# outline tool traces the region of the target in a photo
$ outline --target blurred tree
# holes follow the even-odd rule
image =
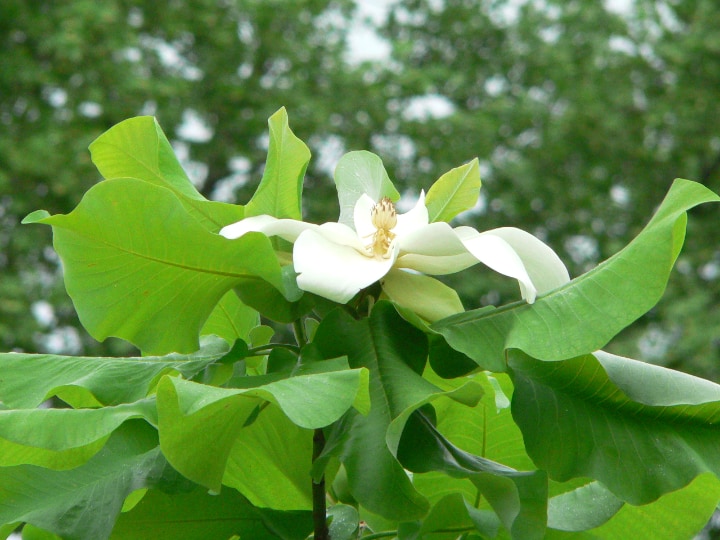
[[[362,73],[344,65],[344,29],[353,3],[347,0],[265,1],[219,2],[215,0],[161,3],[118,0],[100,3],[89,0],[63,2],[9,0],[0,4],[0,159],[0,217],[3,227],[0,236],[0,341],[3,349],[48,350],[78,353],[124,352],[123,344],[111,341],[104,348],[76,329],[79,323],[59,281],[59,264],[49,245],[49,233],[38,227],[19,227],[20,218],[39,207],[54,213],[70,211],[99,176],[90,162],[87,146],[98,135],[121,120],[140,114],[155,114],[199,187],[209,197],[246,202],[261,176],[267,144],[267,118],[283,104],[290,111],[292,126],[322,158],[309,173],[307,188],[314,192],[312,213],[328,220],[336,215],[332,185],[326,181],[329,160],[347,145],[364,148],[383,117],[362,108],[372,106],[372,92],[363,92]],[[383,108],[380,91],[376,107]]]
[[[213,198],[245,203],[260,178],[266,145],[266,118],[281,106],[287,106],[294,131],[311,145],[314,155],[306,185],[307,218],[317,222],[337,217],[330,175],[336,159],[346,150],[365,148],[381,154],[400,190],[418,193],[442,173],[477,156],[481,158],[484,186],[482,201],[470,219],[481,229],[514,224],[545,238],[578,275],[623,247],[643,226],[675,177],[695,178],[720,191],[720,110],[715,106],[720,86],[720,15],[712,0],[637,0],[621,13],[608,10],[607,4],[562,0],[517,3],[498,0],[402,0],[387,3],[388,16],[379,29],[391,48],[390,57],[377,62],[348,63],[346,43],[355,4],[350,0],[148,2],[64,2],[7,0],[0,4],[0,217],[0,339],[3,349],[43,350],[60,346],[71,352],[123,352],[121,343],[97,344],[76,329],[75,315],[57,280],[59,269],[44,228],[17,226],[20,217],[37,208],[66,213],[98,178],[85,149],[91,140],[118,121],[139,114],[156,114],[203,193]],[[663,303],[611,346],[614,351],[720,379],[720,256],[716,207],[693,212],[687,245]],[[452,281],[470,307],[516,299],[517,292],[479,268]]]

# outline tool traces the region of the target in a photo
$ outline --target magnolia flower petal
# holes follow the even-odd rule
[[[306,230],[296,240],[293,251],[294,268],[298,273],[297,282],[300,289],[319,295],[339,303],[346,303],[361,290],[384,277],[393,265],[397,256],[397,249],[393,250],[389,258],[369,257],[360,253],[352,247],[335,243],[314,230]]]
[[[496,229],[487,232],[501,238],[511,245],[522,261],[539,295],[566,284],[571,280],[567,269],[557,254],[546,244],[533,235],[523,230],[511,227],[504,227]]]
[[[391,230],[402,243],[406,236],[424,227],[428,226],[429,220],[428,210],[425,205],[425,194],[423,189],[416,204],[412,209],[405,213],[397,216],[397,225]]]
[[[469,252],[488,267],[504,275],[517,279],[520,285],[522,297],[529,303],[534,303],[537,291],[519,255],[514,250],[512,245],[500,236],[495,234],[491,231],[480,233],[469,227],[458,227],[455,231]]]
[[[376,229],[372,222],[372,212],[377,202],[364,193],[356,202],[354,209],[354,224],[357,235],[361,238],[368,239],[375,233]]]
[[[478,259],[467,251],[457,255],[440,256],[424,255],[409,253],[401,254],[394,267],[411,269],[429,275],[444,275],[458,272],[477,264]]]
[[[328,222],[319,226],[315,231],[323,236],[328,240],[337,244],[354,248],[362,254],[366,253],[366,246],[370,244],[373,240],[369,239],[365,241],[352,229],[348,226],[342,223]]]
[[[280,219],[267,215],[260,215],[247,218],[224,227],[220,230],[219,234],[229,239],[236,239],[250,232],[260,232],[268,236],[279,236],[286,240],[293,242],[304,230],[317,228],[317,225],[290,219]]]
[[[430,256],[453,256],[462,254],[467,252],[466,248],[452,227],[448,224],[444,222],[436,222],[431,224],[426,224],[399,238],[401,253],[409,253]]]

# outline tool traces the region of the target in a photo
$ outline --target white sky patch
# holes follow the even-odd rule
[[[705,264],[698,269],[698,273],[703,280],[710,281],[717,279],[720,275],[720,264],[716,261],[712,261]]]
[[[417,203],[420,195],[411,191],[406,191],[401,194],[401,198],[395,203],[395,207],[398,213],[405,213],[414,208]]]
[[[195,187],[200,190],[207,179],[209,169],[207,164],[190,159],[190,145],[182,141],[173,140],[171,143],[173,150],[182,167]]]
[[[676,33],[683,31],[685,26],[677,17],[675,13],[669,5],[665,2],[660,2],[655,6],[660,17],[661,22],[665,29],[671,32]]]
[[[628,16],[632,14],[635,8],[634,4],[634,0],[604,0],[604,5],[606,10],[617,14],[623,16]]]
[[[128,47],[124,49],[120,52],[120,57],[130,62],[135,63],[139,62],[142,58],[142,53],[140,49],[136,47]]]
[[[484,85],[486,93],[492,97],[496,97],[506,90],[507,86],[507,81],[503,78],[499,76],[492,76],[486,80]]]
[[[67,93],[64,89],[57,87],[45,87],[42,92],[45,99],[52,107],[57,108],[63,107],[67,101]]]
[[[318,170],[332,177],[337,163],[346,151],[345,142],[343,138],[337,135],[330,135],[328,136],[311,142],[311,146],[314,148],[316,157],[314,166]]]
[[[155,52],[164,66],[175,71],[182,77],[188,80],[200,80],[204,74],[198,67],[193,65],[183,56],[176,46],[161,39],[146,36],[142,36],[140,42],[144,47]]]
[[[430,119],[440,119],[445,118],[453,114],[456,109],[454,104],[447,97],[437,94],[430,94],[422,96],[418,96],[410,99],[407,106],[403,112],[403,117],[408,120],[426,121]]]
[[[513,25],[519,18],[520,8],[527,3],[527,0],[508,0],[495,6],[494,6],[488,10],[491,20],[497,24],[502,25]]]
[[[103,110],[102,106],[96,102],[86,101],[80,103],[78,107],[78,111],[80,115],[89,118],[97,118],[102,114]]]
[[[614,35],[609,38],[608,44],[610,49],[614,51],[623,53],[630,56],[636,56],[638,52],[635,43],[628,38],[623,36],[618,36]]]
[[[34,302],[31,306],[31,311],[38,324],[44,327],[50,327],[54,325],[56,321],[55,312],[53,307],[49,302],[42,300]]]
[[[41,348],[49,353],[56,354],[61,354],[76,355],[82,353],[82,343],[79,332],[76,328],[69,326],[66,326],[55,329],[50,333],[38,337],[39,344]]]
[[[209,198],[216,201],[231,203],[236,203],[235,191],[239,188],[243,186],[249,181],[252,164],[250,160],[243,156],[235,156],[229,160],[228,164],[231,174],[215,183]]]
[[[629,205],[631,197],[630,191],[624,186],[619,184],[611,186],[610,195],[613,202],[619,206],[623,207],[627,207]]]
[[[663,360],[670,348],[676,340],[676,336],[664,330],[659,325],[651,325],[641,336],[637,342],[637,346],[642,356],[645,360],[659,362]]]
[[[584,264],[596,262],[599,255],[599,248],[597,240],[587,235],[571,235],[565,242],[564,247],[576,264]]]
[[[548,26],[539,30],[538,33],[542,40],[548,43],[556,43],[560,36],[560,29],[556,26]]]
[[[380,155],[394,155],[400,160],[409,160],[415,157],[416,151],[415,145],[410,137],[403,135],[380,135],[376,134],[371,137],[371,141],[372,145]]]
[[[391,48],[390,43],[376,32],[375,27],[384,23],[392,3],[392,0],[357,0],[355,16],[350,22],[347,37],[348,50],[346,56],[346,61],[350,64],[357,64],[367,61],[385,60],[390,56]]]
[[[213,131],[199,114],[194,109],[186,109],[183,113],[183,118],[181,123],[177,130],[177,135],[182,139],[189,142],[198,143],[204,143],[210,141],[214,135]]]

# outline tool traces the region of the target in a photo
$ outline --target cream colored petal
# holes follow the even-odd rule
[[[376,229],[372,222],[372,211],[376,203],[377,202],[364,193],[356,202],[354,209],[354,219],[355,231],[360,238],[369,238],[375,233]]]
[[[415,253],[402,254],[397,260],[395,267],[412,269],[425,274],[432,275],[444,275],[458,272],[468,268],[478,263],[478,260],[466,250],[463,254],[444,256],[433,256],[414,254]]]
[[[219,234],[229,239],[236,239],[250,232],[260,232],[268,236],[279,236],[292,243],[304,230],[317,228],[317,225],[300,221],[288,219],[278,219],[268,215],[261,215],[247,218],[224,227],[220,230]]]
[[[309,230],[303,232],[296,240],[293,251],[294,269],[298,272],[297,283],[301,289],[324,297],[339,303],[346,303],[362,289],[381,279],[391,268],[397,255],[397,248],[388,259],[364,256],[352,247],[335,243],[316,231]]]
[[[340,223],[329,222],[317,227],[316,231],[327,239],[336,244],[352,247],[362,253],[365,253],[365,246],[371,244],[373,238],[364,239],[360,238],[356,232],[348,226]]]
[[[402,244],[404,237],[428,225],[429,221],[429,217],[427,209],[425,205],[425,194],[422,190],[416,204],[412,209],[405,213],[397,216],[397,224],[392,230]]]
[[[522,261],[538,294],[542,294],[561,286],[570,281],[570,277],[567,269],[557,254],[546,244],[533,235],[520,229],[509,227],[503,227],[486,232],[501,238],[511,245]]]
[[[530,303],[535,301],[537,291],[520,257],[509,243],[499,235],[493,235],[491,231],[480,233],[469,227],[458,227],[456,231],[469,252],[488,267],[504,275],[517,279],[520,285],[522,297]]]
[[[453,228],[445,222],[436,222],[431,224],[426,224],[403,236],[398,236],[402,255],[408,253],[430,256],[453,256],[462,254],[468,252]]]

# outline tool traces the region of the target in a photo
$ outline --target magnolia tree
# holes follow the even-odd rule
[[[477,160],[452,170],[438,179],[406,214],[397,213],[393,203],[400,198],[377,155],[351,151],[339,161],[335,173],[339,202],[339,222],[317,225],[302,221],[302,185],[311,152],[290,129],[283,109],[270,118],[269,156],[259,188],[245,206],[208,201],[194,189],[153,117],[132,118],[112,128],[89,147],[103,178],[67,216],[35,211],[24,222],[52,225],[55,248],[63,263],[65,284],[85,328],[100,341],[112,335],[130,341],[143,352],[138,358],[97,358],[9,353],[0,356],[0,530],[3,538],[22,525],[24,538],[129,539],[398,538],[403,539],[690,538],[706,523],[720,499],[720,387],[712,382],[601,351],[603,345],[658,302],[683,242],[688,208],[720,198],[698,183],[677,179],[645,229],[624,250],[572,281],[557,254],[534,236],[513,227],[483,232],[447,223],[476,204],[480,186]],[[511,304],[465,311],[457,293],[433,276],[461,271],[479,262],[519,283],[519,299]],[[52,397],[56,407],[38,407]]]

